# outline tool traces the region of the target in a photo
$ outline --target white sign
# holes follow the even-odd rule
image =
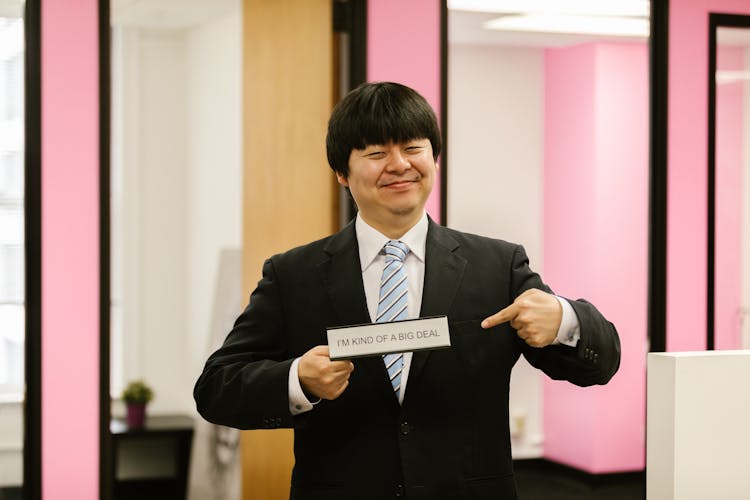
[[[361,357],[373,356],[397,352],[405,352],[450,347],[450,337],[447,316],[431,317],[383,323],[375,323],[362,325],[335,327],[327,330],[329,349],[330,360],[350,359]]]

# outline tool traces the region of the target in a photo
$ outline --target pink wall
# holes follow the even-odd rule
[[[648,99],[648,53],[646,44],[602,44],[545,50],[544,272],[546,280],[558,294],[572,298],[587,297],[617,326],[622,346],[622,360],[619,372],[607,386],[580,389],[567,383],[544,379],[543,392],[544,457],[594,473],[640,470],[645,466],[645,372],[647,309],[648,145],[649,138]]]
[[[736,349],[742,346],[740,315],[742,296],[741,287],[742,247],[743,165],[744,110],[743,91],[744,81],[716,85],[716,149],[715,170],[716,202],[715,225],[715,344],[716,349]],[[742,48],[725,47],[718,50],[717,59],[717,69],[739,71],[744,68],[744,52]]]
[[[76,0],[63,2],[41,2],[42,52],[41,72],[42,90],[42,318],[42,491],[44,500],[92,500],[98,498],[99,458],[99,215],[98,30],[98,9],[96,0]]]
[[[440,0],[379,0],[368,2],[367,69],[367,81],[393,81],[410,86],[423,95],[432,106],[439,118],[441,113],[440,102],[441,91],[440,80],[441,61],[440,52],[440,16],[441,4]],[[427,204],[427,211],[436,222],[440,223],[440,181],[439,176]]]
[[[706,322],[707,200],[707,135],[708,85],[707,81],[709,12],[743,14],[750,15],[750,3],[746,0],[674,0],[670,2],[669,15],[668,161],[667,242],[667,351],[702,350],[706,348]]]

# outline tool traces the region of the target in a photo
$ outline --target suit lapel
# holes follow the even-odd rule
[[[466,259],[454,252],[460,247],[458,243],[445,228],[436,224],[430,218],[426,245],[424,285],[420,316],[445,315],[449,312],[464,274]],[[407,383],[407,394],[411,383],[417,379],[429,357],[431,351],[420,351],[414,353]]]
[[[370,319],[367,308],[355,231],[353,221],[341,231],[333,236],[324,249],[328,258],[318,265],[324,287],[328,293],[341,325],[369,323]]]

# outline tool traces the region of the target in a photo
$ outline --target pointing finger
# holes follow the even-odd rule
[[[515,303],[508,306],[502,310],[495,314],[483,320],[481,324],[482,328],[487,329],[511,320],[518,314],[518,307]]]

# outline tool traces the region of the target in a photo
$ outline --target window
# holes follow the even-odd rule
[[[24,40],[22,19],[0,18],[0,400],[20,400],[23,394],[24,376],[24,211],[23,203],[24,183],[23,175],[24,169],[23,78]]]

